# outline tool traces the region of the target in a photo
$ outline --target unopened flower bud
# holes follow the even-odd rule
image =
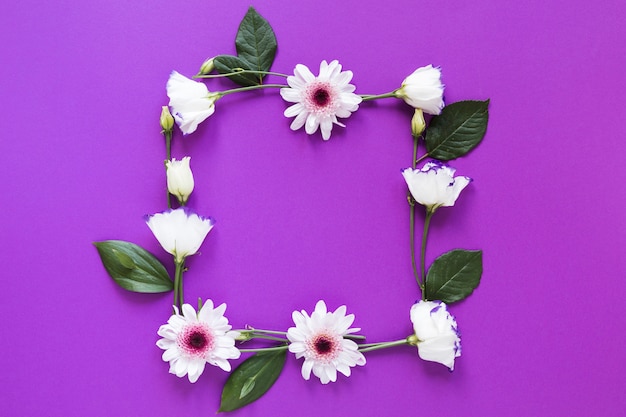
[[[411,121],[412,133],[413,136],[416,137],[420,136],[425,129],[426,124],[424,118],[422,109],[416,109],[413,117]]]
[[[174,124],[174,119],[169,110],[168,106],[162,106],[162,110],[160,118],[160,124],[164,132],[171,132],[173,128]]]
[[[201,66],[198,75],[207,75],[211,73],[215,68],[214,62],[214,58],[210,58],[206,60],[205,60]]]
[[[178,161],[174,158],[170,161],[166,161],[167,175],[167,183],[168,191],[177,197],[181,205],[184,205],[188,199],[194,188],[194,180],[192,172],[190,168],[190,157],[186,156],[182,160]]]

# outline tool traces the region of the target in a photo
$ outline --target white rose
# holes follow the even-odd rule
[[[186,156],[181,160],[177,161],[174,157],[171,161],[166,161],[167,175],[167,186],[170,193],[176,196],[180,203],[184,205],[188,199],[194,188],[194,180],[192,172],[190,168],[190,157]]]
[[[455,358],[461,356],[460,338],[455,319],[448,311],[445,303],[438,301],[420,301],[413,305],[410,312],[410,316],[417,339],[418,354],[423,360],[437,362],[443,364],[453,371]]]
[[[435,68],[430,65],[419,68],[416,70],[404,80],[400,89],[396,90],[395,96],[402,99],[408,104],[415,108],[421,109],[425,112],[434,115],[439,115],[444,106],[443,97],[444,86],[441,82],[441,72],[439,68]]]
[[[175,256],[175,262],[180,263],[186,257],[196,253],[214,224],[213,220],[209,218],[203,218],[182,208],[171,210],[162,213],[158,213],[148,217],[147,224],[163,248],[169,253]]]
[[[173,70],[168,80],[166,87],[168,97],[170,98],[169,105],[172,109],[173,115],[176,122],[184,134],[189,134],[194,132],[199,124],[213,114],[215,110],[214,102],[221,97],[221,93],[213,93],[209,92],[205,84],[192,80]]]
[[[446,207],[454,205],[462,190],[471,182],[471,178],[463,176],[454,177],[455,169],[435,162],[429,162],[423,166],[421,170],[409,168],[405,169],[402,173],[412,195],[415,200],[420,204],[424,205],[430,212],[434,212],[438,207]]]

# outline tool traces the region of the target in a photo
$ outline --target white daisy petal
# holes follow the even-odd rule
[[[352,329],[348,329],[354,319],[354,315],[346,315],[346,306],[341,306],[333,312],[328,312],[325,302],[321,300],[316,303],[315,309],[310,317],[305,311],[293,311],[292,316],[295,326],[288,329],[287,336],[290,342],[288,350],[295,354],[298,359],[303,356],[302,375],[305,380],[310,379],[311,371],[324,384],[337,381],[337,371],[347,376],[351,373],[349,368],[358,365],[365,365],[365,358],[362,353],[358,351],[358,346],[355,342],[344,337]]]
[[[305,65],[297,64],[294,70],[294,75],[287,78],[288,88],[281,88],[280,93],[285,101],[296,104],[289,107],[283,114],[287,117],[295,117],[289,128],[297,130],[304,126],[307,134],[314,134],[321,125],[321,133],[324,140],[329,140],[333,125],[345,126],[337,121],[337,117],[346,118],[357,109],[363,98],[353,93],[356,87],[349,83],[353,76],[351,71],[341,71],[342,67],[337,60],[328,63],[324,60],[320,65],[319,74],[316,78]]]
[[[195,383],[204,370],[206,362],[216,366],[226,371],[230,371],[231,366],[227,359],[238,359],[241,352],[236,348],[234,339],[239,333],[234,331],[230,332],[230,326],[227,319],[223,316],[226,306],[222,304],[214,309],[212,300],[207,300],[198,314],[189,303],[182,306],[183,316],[175,314],[176,320],[170,318],[167,324],[160,327],[158,333],[161,337],[165,334],[174,338],[162,338],[156,342],[158,347],[166,351],[161,355],[163,360],[170,363],[170,372],[180,377],[187,375],[190,382]],[[213,323],[222,323],[224,330],[216,329]],[[182,321],[183,324],[175,327],[168,323]]]

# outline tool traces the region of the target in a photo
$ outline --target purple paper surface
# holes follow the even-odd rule
[[[462,333],[463,352],[452,374],[442,365],[422,361],[409,346],[367,354],[367,365],[327,386],[301,379],[300,362],[290,355],[280,378],[266,396],[232,416],[394,416],[399,415],[480,416],[619,416],[624,414],[625,277],[624,152],[623,93],[625,84],[623,2],[543,1],[395,2],[258,0],[252,5],[272,24],[279,43],[273,70],[290,74],[297,63],[308,65],[316,75],[320,60],[338,59],[345,69],[353,71],[358,94],[391,92],[416,68],[430,64],[442,67],[446,102],[491,99],[486,139],[472,153],[450,164],[474,180],[452,208],[439,209],[432,221],[427,262],[455,247],[485,251],[482,282],[471,298],[450,307]],[[1,228],[3,342],[0,378],[3,416],[108,416],[215,415],[227,373],[209,365],[196,385],[170,374],[156,345],[156,329],[169,318],[172,294],[150,295],[125,292],[107,276],[92,241],[126,239],[145,247],[170,267],[171,262],[146,225],[142,216],[165,210],[164,143],[158,122],[161,106],[168,103],[164,85],[172,69],[191,77],[208,56],[235,53],[234,37],[250,2],[81,1],[43,2],[27,0],[6,4],[0,17],[2,146],[5,168]],[[217,219],[199,254],[189,259],[184,292],[189,303],[200,297],[228,303],[227,316],[236,329],[248,324],[259,328],[288,329],[294,309],[312,311],[319,298],[332,309],[345,304],[368,341],[397,340],[412,333],[408,310],[420,294],[411,272],[406,186],[400,172],[411,162],[410,108],[397,99],[365,103],[324,143],[320,136],[291,131],[283,112],[287,105],[274,90],[225,97],[216,103],[216,112],[191,136],[174,138],[173,157],[190,155],[197,186],[189,204],[197,213]],[[232,84],[216,81],[209,88],[228,89]]]

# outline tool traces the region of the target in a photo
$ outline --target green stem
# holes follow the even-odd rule
[[[370,95],[364,94],[366,95],[361,95],[363,101],[369,101],[379,99],[388,98],[392,98],[396,97],[395,94],[397,90],[394,90],[394,91],[387,93],[375,95]]]
[[[171,161],[171,148],[172,130],[168,130],[170,131],[165,131],[163,132],[165,137],[166,145],[166,153],[167,161]],[[171,204],[171,196],[166,185],[166,194],[168,209],[171,209],[172,205]],[[166,169],[167,171],[167,166]]]
[[[283,345],[281,346],[272,347],[266,348],[261,348],[243,349],[239,349],[240,352],[247,353],[251,352],[254,353],[264,352],[281,351],[285,350],[289,347],[287,345]]]
[[[429,156],[428,152],[427,154],[426,152],[425,154],[416,159],[414,157],[415,165],[423,160]]]
[[[267,335],[255,334],[254,333],[251,335],[251,339],[262,339],[275,341],[282,342],[288,342],[288,340],[284,338],[281,338]]]
[[[182,309],[182,305],[184,304],[183,299],[183,280],[184,262],[184,258],[181,262],[175,261],[175,269],[174,292],[174,305],[178,306],[179,310]]]
[[[234,93],[254,90],[268,88],[284,88],[289,87],[288,85],[274,84],[263,84],[261,85],[257,85],[238,88],[223,91],[218,93],[221,97],[222,96]]]
[[[276,72],[265,71],[247,70],[243,69],[241,70],[235,71],[228,73],[208,75],[202,75],[198,74],[193,76],[193,78],[202,79],[221,78],[228,77],[234,75],[248,74],[265,75],[272,75],[286,78],[290,75]]]
[[[262,334],[268,334],[285,335],[288,333],[287,332],[268,330],[252,328],[248,328],[250,329],[238,330],[240,333],[249,332],[257,333]]]
[[[425,256],[427,240],[429,228],[430,221],[435,211],[427,207],[426,214],[424,224],[424,229],[422,238],[422,242],[420,260],[421,269],[423,278],[422,297],[423,300],[426,300],[426,296],[425,289],[426,281],[425,260]]]
[[[424,291],[424,285],[422,280],[419,274],[416,261],[415,246],[415,202],[409,191],[407,198],[409,202],[410,208],[410,242],[411,262],[413,273],[420,289],[423,295]],[[420,136],[413,136],[413,147],[412,168],[415,169],[417,163],[416,158],[418,147],[419,140]]]
[[[363,353],[366,352],[397,346],[402,345],[409,344],[407,338],[399,340],[390,342],[373,343],[367,344],[362,344],[358,345],[359,347],[359,351]]]

